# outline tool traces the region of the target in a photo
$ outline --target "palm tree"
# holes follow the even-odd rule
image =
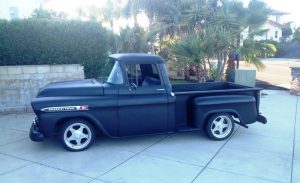
[[[197,80],[200,82],[205,75],[203,75],[201,71],[205,70],[204,71],[205,74],[206,72],[205,62],[204,58],[203,45],[202,40],[201,40],[199,35],[191,35],[183,39],[177,43],[173,44],[170,45],[171,50],[179,62],[185,62],[184,67],[185,75],[185,79],[189,79],[189,70],[190,66],[194,65],[196,69]]]
[[[293,40],[291,41],[298,43],[300,43],[300,27],[296,28],[294,30],[293,36]]]
[[[240,56],[240,57],[248,63],[251,64],[255,65],[255,67],[259,70],[261,70],[265,68],[265,65],[262,63],[260,58],[258,57],[261,57],[265,55],[270,56],[274,56],[274,55],[276,52],[277,51],[275,45],[273,45],[273,44],[261,41],[256,41],[252,39],[247,39],[243,41],[243,46],[238,48],[236,51]]]
[[[136,26],[138,25],[137,20],[137,15],[140,13],[142,4],[142,0],[127,0],[125,6],[124,5],[123,15],[127,18],[133,17],[134,21],[134,25]]]
[[[224,1],[221,7],[218,12],[213,15],[209,23],[216,25],[222,25],[228,32],[231,32],[231,36],[235,37],[228,40],[230,40],[227,45],[227,60],[225,61],[228,65],[227,70],[235,68],[234,58],[234,54],[238,53],[240,58],[245,59],[249,63],[255,65],[260,71],[264,66],[261,61],[258,57],[264,53],[268,55],[273,55],[276,51],[275,46],[273,45],[260,42],[254,40],[255,35],[261,33],[266,30],[260,30],[259,27],[266,21],[268,16],[269,10],[263,2],[255,0],[251,0],[247,8],[243,7],[242,3],[233,1]],[[249,32],[249,36],[247,40],[241,45],[240,40],[240,35],[243,30],[248,27]],[[220,65],[224,68],[217,70],[219,71],[217,81],[221,75],[224,70],[225,63]]]
[[[125,28],[120,30],[120,34],[117,38],[117,52],[147,52],[149,51],[149,47],[146,40],[147,38],[147,33],[140,27],[137,26],[132,28],[128,27]]]
[[[251,29],[257,29],[266,22],[268,17],[271,12],[271,11],[264,2],[256,0],[251,0],[248,5],[245,12],[246,12],[246,16],[245,17],[246,21],[246,25],[245,26],[249,27],[249,31],[250,33],[254,31]]]
[[[253,43],[255,35],[258,35],[266,31],[262,29],[261,31],[260,26],[266,22],[270,11],[264,2],[255,0],[251,0],[249,3],[247,8],[243,8],[242,4],[238,4],[233,2],[230,6],[230,11],[238,17],[239,17],[238,22],[239,20],[239,26],[237,30],[236,44],[231,51],[230,56],[228,59],[228,64],[227,71],[230,69],[235,69],[234,54],[240,54],[240,58],[244,58],[245,56],[239,51],[237,50],[244,50],[240,47],[246,46],[245,50],[246,49],[260,49],[256,51],[252,51],[252,53],[254,53],[260,50],[268,50],[268,48],[263,46],[267,46],[269,45],[259,44],[245,44],[245,45],[240,43],[240,38],[241,32],[245,30],[247,27],[249,35],[248,39],[252,39],[251,43],[252,41]],[[260,59],[251,59],[249,60],[250,64],[253,60],[253,64],[259,69],[262,69],[264,64],[260,63]],[[249,46],[253,46],[256,45],[260,45],[260,47],[257,47],[249,48]],[[251,58],[254,58],[258,55],[252,55]],[[247,57],[250,58],[249,51]]]
[[[158,12],[162,10],[161,8],[163,4],[163,1],[157,0],[127,0],[124,8],[123,15],[127,18],[133,17],[134,21],[134,26],[137,27],[138,25],[137,19],[137,15],[142,12],[145,13],[148,18],[149,22],[149,28],[147,32],[148,33],[148,37],[147,41],[150,41],[151,51],[153,53],[155,52],[154,43],[156,39],[157,32],[153,28],[155,19],[157,16]]]
[[[106,5],[102,10],[101,8],[102,16],[102,21],[108,22],[112,31],[114,31],[114,21],[120,17],[121,16],[121,12],[120,14],[122,8],[121,7],[121,0],[117,0],[113,1],[114,0],[108,0]]]
[[[137,25],[137,17],[138,13],[143,12],[148,16],[150,24],[149,28],[147,41],[151,42],[153,52],[153,45],[154,41],[158,41],[159,45],[159,54],[166,56],[170,53],[164,45],[169,45],[164,42],[171,43],[170,52],[174,54],[177,60],[186,60],[188,68],[191,63],[203,66],[204,70],[209,70],[205,68],[208,63],[208,67],[211,73],[215,65],[210,61],[217,58],[216,71],[217,75],[215,80],[221,80],[224,72],[226,63],[234,63],[233,57],[234,53],[239,53],[240,57],[262,69],[262,65],[257,56],[262,55],[262,51],[267,54],[273,54],[274,50],[270,44],[255,41],[254,38],[255,33],[263,31],[257,28],[266,21],[269,11],[264,2],[256,0],[251,0],[246,9],[241,2],[228,0],[166,0],[162,1],[156,0],[127,0],[125,8],[125,15],[128,17],[134,17],[136,27]],[[240,42],[240,33],[247,28],[250,30],[250,36],[242,45]]]
[[[220,1],[212,0],[203,2],[199,6],[186,10],[180,18],[177,25],[181,26],[179,32],[183,30],[185,33],[195,32],[201,33],[205,36],[201,36],[202,42],[207,42],[206,47],[210,48],[203,52],[207,52],[207,61],[213,57],[217,58],[217,75],[216,80],[221,80],[225,67],[225,63],[232,63],[234,68],[234,62],[233,57],[235,52],[239,53],[241,58],[245,58],[249,62],[261,69],[263,67],[261,62],[257,57],[262,54],[262,50],[268,54],[274,54],[274,46],[268,44],[264,44],[260,42],[255,42],[253,39],[248,41],[241,47],[240,40],[240,35],[242,31],[248,27],[251,32],[249,38],[250,39],[254,37],[254,32],[259,32],[257,28],[266,21],[269,11],[264,3],[256,0],[250,1],[248,7],[244,8],[242,2],[224,0]],[[188,25],[189,31],[183,29],[183,25]],[[166,21],[161,21],[166,25]],[[209,68],[213,67],[210,63]],[[213,35],[213,38],[207,38]]]

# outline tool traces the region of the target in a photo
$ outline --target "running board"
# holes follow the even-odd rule
[[[180,128],[175,130],[175,131],[180,132],[186,132],[199,131],[202,129],[200,128],[195,128],[190,127],[186,128]]]
[[[235,120],[234,121],[235,123],[243,127],[248,129],[249,127],[246,125],[242,124],[239,122]]]

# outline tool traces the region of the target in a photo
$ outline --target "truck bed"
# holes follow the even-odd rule
[[[250,87],[240,85],[228,82],[209,82],[207,83],[196,83],[174,84],[172,86],[172,90],[176,97],[175,107],[175,111],[176,127],[178,129],[189,127],[193,127],[192,110],[193,105],[192,103],[194,98],[204,96],[212,96],[217,95],[215,96],[226,95],[242,95],[253,96],[257,101],[257,105],[259,105],[260,95],[260,88]]]
[[[225,92],[234,91],[232,90],[236,91],[243,90],[241,91],[251,90],[249,91],[257,90],[261,90],[258,88],[256,88],[244,86],[228,82],[208,82],[206,83],[190,83],[178,84],[174,84],[172,85],[172,89],[175,94],[183,94],[202,93]]]

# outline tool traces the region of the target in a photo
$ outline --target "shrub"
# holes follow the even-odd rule
[[[273,40],[261,40],[262,44],[263,43],[271,44],[275,46],[276,50],[275,56],[279,54],[280,54],[281,50],[282,52],[281,48],[281,45],[277,42]]]
[[[52,64],[82,64],[85,68],[85,74],[87,78],[96,77],[100,76],[102,72],[107,59],[109,39],[108,33],[98,22],[86,22],[74,20],[37,19],[24,19],[22,20],[11,20],[13,21],[0,20],[0,65],[19,65]]]

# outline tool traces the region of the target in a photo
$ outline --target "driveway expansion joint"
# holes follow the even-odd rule
[[[201,170],[194,178],[191,182],[192,183],[198,178],[201,174],[208,166],[219,153],[225,146],[236,133],[239,129],[240,127],[240,125],[237,129],[237,130],[234,131],[233,135],[230,136],[226,141],[215,154]]]
[[[22,166],[6,172],[0,174],[0,176],[11,173],[18,170],[35,164],[43,166],[57,170],[61,171],[75,175],[81,176],[92,179],[95,177],[92,177],[81,174],[69,171],[55,167],[50,166],[39,162],[37,161],[33,161],[26,159],[22,158],[12,155],[0,152],[0,154],[13,158],[14,158],[25,161],[29,162],[29,164]],[[50,156],[46,158],[52,157],[53,156]]]
[[[0,152],[0,154],[10,157],[25,161],[30,162],[28,165],[25,165],[21,167],[15,169],[1,174],[0,175],[4,175],[15,171],[21,169],[35,164],[43,166],[57,170],[76,175],[82,176],[88,178],[92,179],[95,177],[92,177],[81,174],[70,171],[69,171],[55,167],[50,166],[37,161],[34,161],[22,158],[12,155]],[[50,156],[46,158],[45,159],[55,156],[53,155],[51,156]],[[40,161],[42,161],[41,159]]]
[[[155,142],[143,149],[139,152],[138,152],[132,156],[123,161],[109,170],[103,173],[92,180],[88,182],[91,182],[98,179],[102,176],[116,168],[130,160],[140,154],[145,151],[149,148],[155,145],[164,140],[173,134],[171,133],[169,134],[168,134]]]
[[[207,169],[214,170],[218,171],[232,174],[239,175],[246,177],[253,178],[261,180],[263,180],[276,183],[287,183],[285,182],[280,181],[276,180],[273,180],[260,177],[253,176],[240,173],[236,173],[236,172],[229,171],[222,169],[207,167]]]
[[[173,159],[167,158],[162,156],[150,154],[143,154],[143,156],[147,156],[156,158],[165,160],[170,161],[176,162],[182,164],[194,166],[202,168],[203,167],[205,166],[203,166],[191,163],[189,163]]]
[[[294,161],[295,149],[296,129],[297,119],[298,107],[299,101],[299,97],[297,96],[296,108],[294,122],[293,141],[293,148],[292,157],[291,168],[291,172],[290,183],[293,183],[293,177]]]
[[[9,142],[10,143],[1,144],[0,147],[7,145],[8,145],[20,142],[21,141],[23,141],[29,138],[27,137],[23,137],[25,138],[21,138],[21,139]],[[1,151],[0,150],[0,152],[1,152]]]

